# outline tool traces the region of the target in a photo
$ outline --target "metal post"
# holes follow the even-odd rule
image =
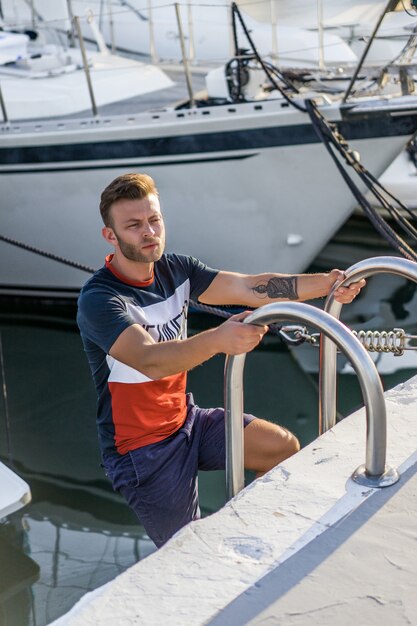
[[[74,16],[73,21],[77,32],[83,63],[84,72],[86,77],[92,108],[93,115],[97,117],[98,112],[95,100],[89,67],[83,38],[80,25],[80,21],[78,16]]]
[[[72,8],[72,0],[67,0],[67,7],[68,15],[70,23],[70,29],[68,32],[68,36],[69,46],[71,47],[75,47],[74,20],[74,16]]]
[[[232,58],[239,53],[235,48],[234,33],[233,23],[234,19],[234,14],[232,4],[231,2],[227,7],[227,14],[229,30],[229,56]]]
[[[374,257],[362,261],[352,266],[345,271],[346,278],[342,282],[335,285],[328,297],[324,308],[326,312],[338,319],[341,313],[342,305],[334,299],[334,293],[337,287],[344,285],[381,273],[389,273],[404,277],[417,282],[417,263],[398,257]],[[336,395],[337,361],[336,346],[328,337],[321,337],[320,344],[319,404],[319,430],[320,434],[333,427],[336,422]]]
[[[110,31],[111,45],[111,49],[112,53],[114,53],[116,48],[115,45],[114,23],[113,17],[112,6],[112,0],[108,0],[107,4],[108,8],[109,22]]]
[[[190,108],[194,107],[194,99],[191,79],[191,75],[189,69],[185,48],[185,44],[182,26],[179,3],[175,3],[175,8],[177,21],[180,40],[181,50],[184,69],[186,80],[187,88],[189,96],[190,102]]]
[[[228,500],[234,496],[244,488],[244,461],[243,446],[244,442],[243,431],[243,372],[246,356],[245,354],[234,356],[227,356],[225,364],[224,387],[225,422],[226,454],[226,499]]]
[[[270,0],[271,22],[271,33],[272,55],[273,59],[278,63],[278,53],[277,30],[277,19],[275,7],[275,0]]]
[[[318,29],[319,51],[319,69],[323,71],[325,67],[324,56],[324,44],[323,21],[323,0],[317,0],[317,9]]]
[[[369,39],[349,84],[343,98],[342,102],[346,102],[346,101],[349,96],[358,75],[362,67],[370,48],[383,20],[387,12],[391,11],[397,5],[399,0],[389,0],[377,23]]]
[[[152,0],[148,0],[148,11],[149,27],[150,49],[150,54],[152,63],[157,63],[158,61],[155,44],[154,29],[153,19],[152,6]]]
[[[34,0],[30,0],[31,16],[31,25],[33,30],[35,31],[36,29],[35,9],[34,6]]]
[[[358,376],[366,409],[367,438],[366,443],[366,463],[355,471],[352,478],[358,482],[374,487],[384,487],[395,483],[399,478],[398,472],[386,465],[386,411],[382,385],[376,368],[371,358],[359,341],[341,322],[329,314],[309,304],[286,302],[266,305],[260,308],[245,318],[244,323],[268,325],[283,320],[302,322],[316,327],[323,333],[330,337],[335,343],[349,358]],[[226,358],[225,375],[226,464],[226,490],[228,499],[237,494],[244,484],[243,471],[243,371],[246,354]]]
[[[104,4],[104,0],[100,0],[99,19],[99,28],[102,33],[103,31],[103,24]]]
[[[194,32],[193,25],[192,6],[190,0],[188,0],[187,7],[188,24],[189,42],[189,51],[188,55],[191,64],[195,59],[195,53]]]
[[[3,120],[6,124],[9,120],[8,119],[7,110],[5,104],[5,103],[2,92],[1,85],[0,86],[0,107],[2,112]]]

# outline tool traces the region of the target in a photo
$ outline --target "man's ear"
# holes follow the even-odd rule
[[[109,243],[114,246],[117,242],[117,239],[114,232],[112,228],[105,226],[102,229],[102,235],[105,240]]]

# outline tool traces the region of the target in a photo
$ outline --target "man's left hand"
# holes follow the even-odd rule
[[[365,279],[361,279],[360,281],[354,282],[348,286],[344,286],[336,289],[334,296],[335,300],[342,304],[347,304],[352,302],[360,292],[362,288],[366,285]],[[345,277],[345,273],[340,270],[334,269],[329,273],[329,277],[332,285],[336,282],[342,281]]]

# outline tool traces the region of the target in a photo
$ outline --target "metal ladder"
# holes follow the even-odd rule
[[[399,471],[386,465],[386,441],[387,425],[386,410],[382,384],[374,363],[359,339],[338,319],[342,306],[334,299],[335,285],[327,299],[324,311],[305,303],[286,302],[269,304],[259,308],[245,319],[244,323],[267,325],[281,321],[302,322],[318,328],[322,334],[320,342],[320,387],[319,406],[320,434],[336,423],[336,353],[338,348],[348,357],[359,379],[366,412],[366,461],[352,473],[352,479],[359,484],[371,487],[385,487],[396,483],[399,479]],[[226,358],[224,382],[226,443],[226,496],[228,500],[237,494],[244,486],[243,429],[243,373],[246,353]],[[417,263],[396,257],[375,257],[360,262],[345,271],[346,277],[338,286],[346,285],[374,274],[386,272],[396,274],[417,282]]]
[[[320,337],[320,363],[319,386],[319,430],[321,434],[334,426],[336,422],[336,345],[324,335]],[[359,262],[345,271],[346,277],[338,286],[346,286],[353,282],[378,274],[385,273],[393,274],[407,278],[417,283],[417,263],[399,257],[373,257]],[[339,319],[343,305],[334,299],[335,288],[333,288],[326,300],[324,311]]]

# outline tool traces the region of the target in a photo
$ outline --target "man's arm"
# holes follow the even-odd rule
[[[328,295],[334,283],[344,278],[344,272],[335,269],[328,273],[291,275],[285,274],[271,274],[247,275],[230,272],[219,272],[207,289],[200,295],[199,299],[202,303],[214,305],[219,303],[224,305],[231,304],[247,306],[256,308],[272,302],[293,300],[294,301],[304,301]],[[350,303],[365,285],[365,281],[361,280],[336,291],[335,298],[342,303]]]
[[[119,336],[110,349],[109,354],[119,361],[141,372],[151,379],[157,379],[189,370],[202,363],[218,353],[239,354],[252,350],[260,341],[267,330],[267,326],[260,326],[240,323],[250,312],[246,312],[231,317],[218,327],[203,332],[184,340],[175,340],[157,343],[140,325],[134,324],[125,329]]]

